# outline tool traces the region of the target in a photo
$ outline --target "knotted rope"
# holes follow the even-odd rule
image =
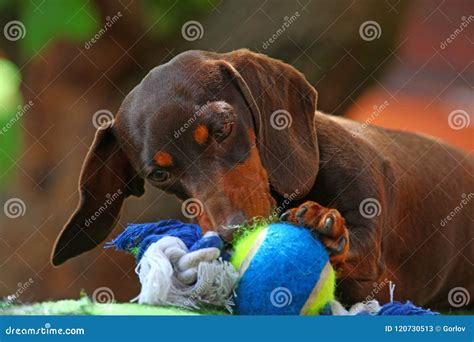
[[[140,224],[129,225],[125,231],[110,243],[109,247],[114,246],[119,250],[131,252],[136,256],[137,262],[136,272],[141,282],[141,292],[134,300],[144,304],[163,305],[171,305],[192,308],[199,308],[204,305],[212,305],[224,307],[231,311],[232,302],[230,297],[238,279],[238,274],[230,263],[224,259],[228,258],[223,249],[223,242],[215,232],[209,232],[203,237],[199,226],[191,224],[185,224],[176,220],[166,220],[158,223]]]

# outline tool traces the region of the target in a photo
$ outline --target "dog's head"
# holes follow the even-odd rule
[[[118,220],[123,202],[129,195],[140,196],[144,193],[144,180],[159,188],[176,195],[183,200],[194,201],[198,211],[198,220],[204,230],[212,229],[219,230],[224,238],[230,239],[229,231],[222,228],[256,216],[269,216],[274,202],[269,190],[282,194],[293,194],[292,199],[304,197],[314,183],[318,168],[318,150],[314,117],[317,94],[301,73],[285,63],[245,50],[222,54],[199,51],[190,51],[179,55],[169,62],[152,70],[125,99],[113,124],[98,130],[83,167],[80,179],[80,204],[66,225],[56,243],[52,261],[57,265],[96,246],[105,239]]]

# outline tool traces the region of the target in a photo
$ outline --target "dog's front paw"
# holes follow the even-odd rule
[[[288,222],[293,224],[307,227],[314,231],[319,237],[320,241],[324,244],[330,253],[330,260],[332,264],[336,266],[344,262],[347,257],[349,249],[349,233],[346,227],[344,217],[335,209],[327,208],[322,206],[315,202],[307,201],[297,208],[291,209],[285,212],[280,216],[280,220]]]

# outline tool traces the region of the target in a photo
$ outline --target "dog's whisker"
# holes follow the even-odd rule
[[[225,230],[237,230],[240,226],[241,225],[234,224],[232,225],[221,225],[220,227],[224,229]]]

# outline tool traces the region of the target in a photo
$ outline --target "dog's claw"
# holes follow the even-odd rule
[[[327,247],[327,248],[331,255],[337,255],[341,254],[344,250],[347,241],[346,237],[342,236],[338,239],[338,246],[335,248],[328,246]]]
[[[296,219],[299,224],[304,226],[306,222],[304,216],[308,210],[308,208],[306,207],[302,207],[296,212],[295,217],[296,215]]]
[[[345,224],[345,220],[337,209],[324,207],[315,202],[307,201],[298,207],[286,211],[280,216],[280,220],[308,228],[317,236],[327,249],[330,254],[333,265],[340,265],[345,261],[348,254],[350,240],[349,239],[349,232]]]
[[[296,213],[296,217],[297,219],[301,219],[307,211],[309,209],[306,207],[301,207]]]
[[[332,231],[334,222],[334,218],[332,216],[328,216],[325,220],[324,225],[321,230],[319,230],[320,233],[324,235],[330,235]]]
[[[280,221],[287,221],[291,214],[291,212],[292,211],[288,210],[284,212],[279,218]]]

